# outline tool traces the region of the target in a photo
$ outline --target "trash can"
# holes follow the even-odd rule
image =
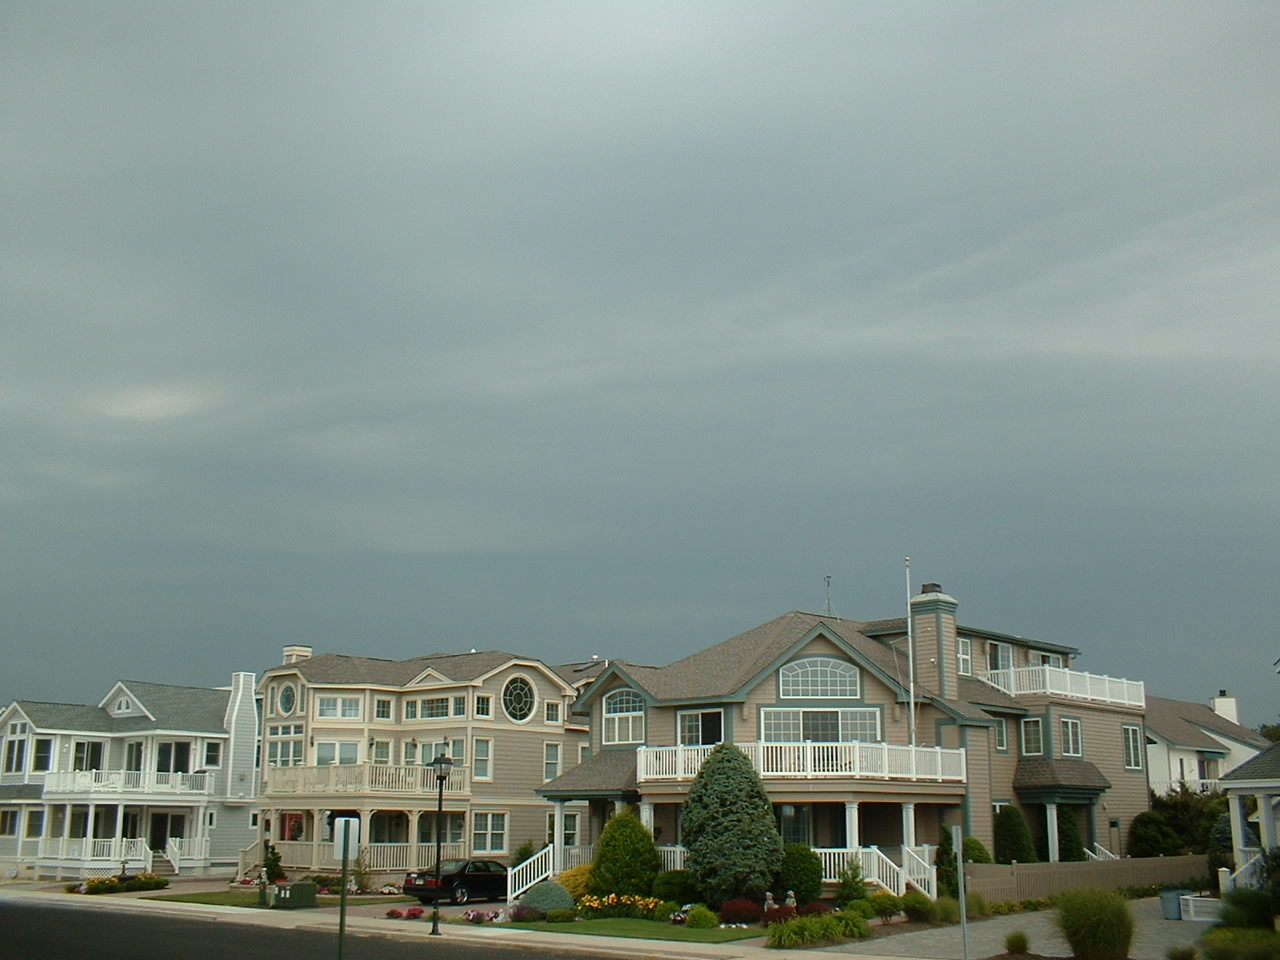
[[[289,909],[314,908],[318,905],[316,901],[317,885],[313,882],[297,882],[293,883],[283,883],[274,885],[270,907],[277,909]]]
[[[1182,889],[1163,889],[1159,891],[1164,920],[1182,920],[1181,897],[1190,895],[1193,891]]]

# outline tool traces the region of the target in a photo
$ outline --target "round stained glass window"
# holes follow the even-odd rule
[[[279,706],[282,714],[287,715],[292,713],[296,704],[296,693],[292,685],[287,685],[282,688],[279,697]]]
[[[503,704],[505,712],[513,721],[522,721],[528,719],[533,712],[535,697],[533,687],[527,679],[517,676],[508,681],[503,692]]]

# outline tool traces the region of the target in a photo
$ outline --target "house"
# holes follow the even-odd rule
[[[1183,786],[1197,792],[1219,790],[1219,777],[1232,770],[1270,746],[1270,742],[1255,731],[1239,724],[1236,699],[1223,690],[1208,705],[1151,696],[1147,696],[1146,719],[1147,750],[1149,786],[1158,795],[1175,792]]]
[[[549,841],[555,809],[534,791],[587,758],[587,723],[569,712],[581,689],[603,666],[602,662],[554,668],[537,659],[496,651],[428,655],[401,661],[334,654],[314,655],[310,646],[285,646],[282,664],[265,671],[257,687],[264,706],[264,736],[260,791],[262,811],[261,834],[280,851],[285,869],[328,872],[334,870],[332,827],[335,816],[360,818],[361,846],[370,870],[392,876],[434,864],[438,805],[444,806],[440,822],[443,856],[505,859],[527,839],[540,848]],[[586,811],[583,803],[565,812],[559,833],[564,844],[576,846],[577,817]],[[453,761],[441,798],[431,761],[442,753]],[[246,855],[246,864],[261,858],[256,849]]]
[[[255,757],[257,728],[253,673],[234,673],[230,687],[213,689],[119,680],[96,706],[17,700],[0,712],[0,758],[0,875],[21,877],[82,878],[127,870],[198,875],[234,874],[240,849],[252,841],[256,833]]]
[[[956,624],[957,601],[928,583],[909,603],[914,656],[909,654],[907,618],[865,622],[794,611],[663,667],[611,661],[581,695],[572,709],[589,722],[591,758],[538,791],[556,804],[588,803],[589,817],[578,828],[579,849],[555,852],[560,869],[586,859],[608,816],[622,805],[637,805],[669,868],[683,864],[679,809],[702,762],[716,743],[733,742],[750,757],[768,789],[784,841],[808,842],[821,855],[827,880],[835,880],[851,856],[859,858],[864,876],[900,894],[908,880],[932,895],[935,891],[934,849],[944,830],[956,823],[991,848],[994,812],[1008,803],[1022,808],[1050,859],[1058,859],[1058,809],[1063,806],[1076,817],[1092,857],[1123,856],[1132,817],[1147,809],[1143,683],[1075,671],[1076,648]]]
[[[1262,851],[1280,848],[1280,744],[1272,744],[1266,749],[1222,777],[1220,786],[1227,794],[1234,853],[1237,870],[1225,888],[1238,885],[1257,886],[1262,878],[1260,867]],[[1245,797],[1252,795],[1257,801],[1258,836],[1261,842],[1261,848],[1252,846],[1252,838],[1246,828]]]

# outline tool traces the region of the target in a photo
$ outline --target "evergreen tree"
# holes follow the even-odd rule
[[[1145,811],[1134,818],[1130,830],[1129,855],[1136,858],[1167,856],[1176,856],[1183,853],[1183,844],[1181,838],[1169,827],[1162,814],[1156,811]]]
[[[737,896],[762,897],[782,856],[782,842],[766,790],[748,757],[731,744],[721,744],[710,753],[692,784],[682,813],[681,830],[688,852],[686,868],[694,884],[711,905],[718,905]]]
[[[632,813],[626,812],[612,818],[602,833],[588,883],[588,891],[597,896],[632,894],[646,897],[651,895],[655,878],[662,867],[661,858],[648,831]]]
[[[1059,850],[1059,860],[1065,862],[1074,862],[1083,861],[1087,859],[1075,807],[1060,804],[1057,809],[1057,815]]]
[[[1033,863],[1038,861],[1028,825],[1020,809],[1011,803],[1002,807],[994,820],[995,860],[1000,863]]]
[[[935,856],[935,862],[937,873],[938,895],[958,898],[958,871],[956,863],[950,828],[943,826],[942,835]]]
[[[780,892],[793,892],[798,905],[803,906],[818,900],[821,896],[823,868],[821,858],[807,844],[796,843],[784,845],[782,860],[778,875],[777,888]]]
[[[965,862],[988,864],[993,862],[991,854],[979,839],[969,835],[963,839],[963,858]]]

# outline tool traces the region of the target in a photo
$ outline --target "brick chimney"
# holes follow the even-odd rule
[[[922,585],[920,594],[913,598],[910,603],[915,650],[916,676],[921,685],[945,699],[956,700],[958,696],[956,625],[957,600],[943,593],[938,583],[927,583]]]

